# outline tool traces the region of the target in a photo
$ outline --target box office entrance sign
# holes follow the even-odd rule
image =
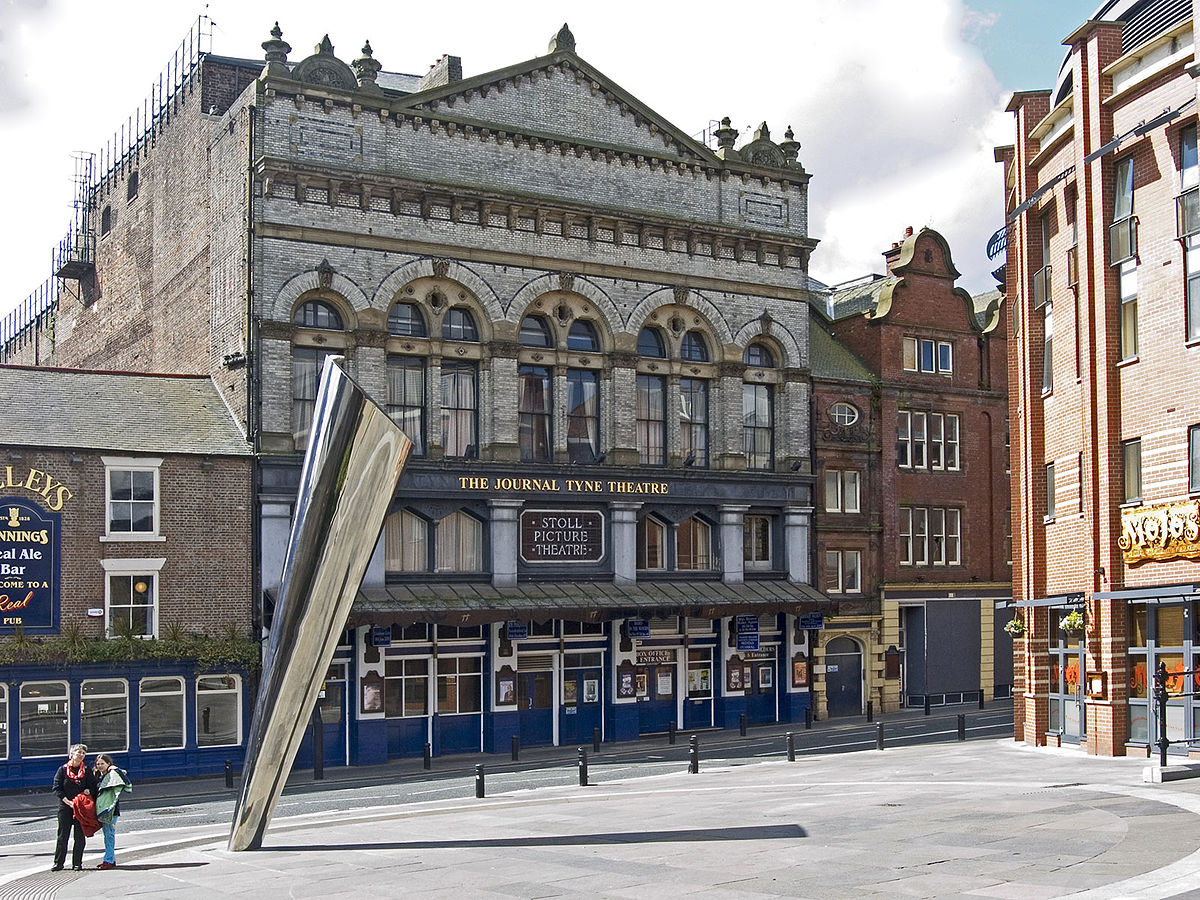
[[[598,510],[556,510],[532,509],[523,511],[520,518],[521,548],[521,560],[528,564],[560,564],[579,563],[594,564],[602,561],[605,555],[604,515]]]
[[[59,628],[59,594],[61,514],[42,510],[39,506],[20,499],[9,497],[0,499],[0,633],[13,633],[18,626],[28,633],[56,633]]]

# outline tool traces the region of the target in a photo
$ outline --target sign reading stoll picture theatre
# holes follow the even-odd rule
[[[599,563],[605,556],[604,515],[598,511],[532,509],[521,512],[521,558],[526,564],[545,563]]]

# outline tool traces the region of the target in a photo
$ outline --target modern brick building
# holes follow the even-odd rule
[[[840,669],[866,652],[866,691],[876,708],[966,702],[1008,696],[1011,689],[1011,643],[995,619],[995,604],[1010,598],[1006,354],[998,292],[976,299],[954,284],[958,276],[946,240],[934,230],[908,231],[884,254],[887,272],[835,288],[814,303],[818,321],[812,328],[816,460],[824,497],[817,520],[819,583],[831,597],[855,584],[862,596],[861,613],[830,624],[822,639],[827,654],[838,655],[838,673],[825,677],[831,705],[841,693]]]
[[[137,778],[221,772],[225,759],[240,763],[248,714],[246,683],[259,649],[252,631],[252,455],[229,410],[210,379],[0,366],[0,603],[0,635],[8,636],[0,660],[0,774],[6,787],[47,786],[71,743],[84,741],[92,752],[110,752]]]
[[[382,71],[368,46],[348,65],[326,39],[298,62],[276,28],[258,61],[199,55],[139,135],[88,183],[86,217],[58,271],[73,287],[8,331],[4,352],[10,359],[131,369],[211,372],[257,452],[255,593],[269,608],[278,584],[320,365],[332,353],[417,442],[325,690],[326,761],[368,763],[400,755],[508,748],[512,735],[529,744],[628,738],[649,730],[799,719],[811,704],[815,642],[799,615],[837,610],[811,583],[813,479],[810,432],[808,179],[790,129],[778,143],[764,125],[740,145],[727,119],[714,133],[716,151],[689,136],[581,59],[565,25],[541,57],[464,80],[458,58],[445,57],[423,78]]]
[[[1163,663],[1169,675],[1168,736],[1179,753],[1200,741],[1200,706],[1189,696],[1194,684],[1183,672],[1200,666],[1196,602],[1200,588],[1200,396],[1194,387],[1200,368],[1200,222],[1193,3],[1175,0],[1107,3],[1063,41],[1068,48],[1054,88],[1014,95],[1015,143],[996,152],[1004,167],[1013,431],[1013,501],[1019,537],[1015,553],[1014,598],[1028,633],[1019,643],[1017,736],[1032,744],[1073,742],[1104,756],[1146,751],[1154,738],[1153,672]]]

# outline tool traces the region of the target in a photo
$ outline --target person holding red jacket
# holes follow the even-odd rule
[[[68,840],[73,834],[72,851],[72,870],[81,870],[85,843],[84,831],[75,814],[75,797],[82,795],[90,797],[94,796],[97,782],[93,770],[85,764],[87,747],[81,743],[70,747],[67,763],[60,767],[54,776],[53,791],[59,801],[57,817],[57,842],[51,871],[61,871],[64,867]]]

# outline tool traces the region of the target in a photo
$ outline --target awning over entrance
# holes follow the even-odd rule
[[[709,618],[738,614],[836,612],[836,604],[811,586],[780,581],[754,581],[731,585],[715,582],[652,581],[632,586],[618,586],[608,582],[531,582],[500,589],[486,583],[401,584],[361,589],[350,614],[350,625],[426,622],[459,625],[480,624],[526,618],[542,621],[558,618],[586,621],[602,621],[627,617],[681,615]]]

